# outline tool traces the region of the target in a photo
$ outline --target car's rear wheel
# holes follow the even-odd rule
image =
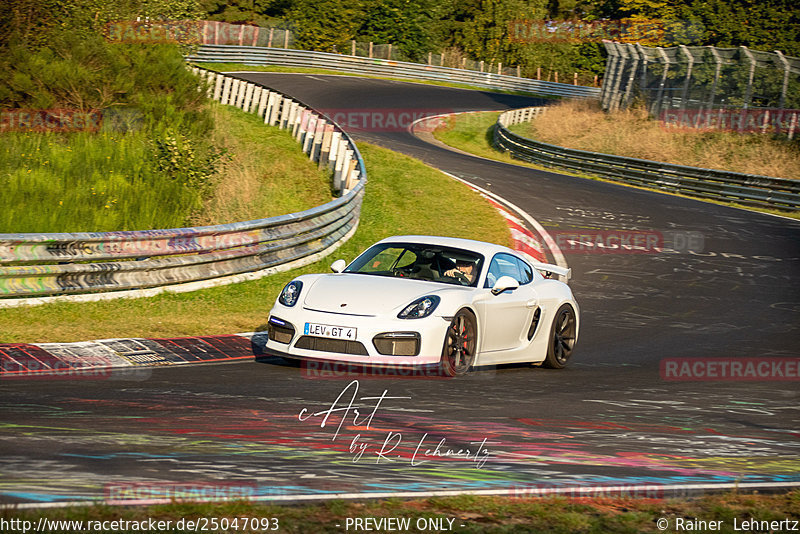
[[[453,318],[446,332],[440,367],[443,373],[448,376],[459,376],[468,373],[475,361],[477,345],[477,323],[475,317],[470,311],[462,308]]]
[[[546,357],[543,363],[544,366],[549,368],[558,369],[565,367],[571,355],[575,345],[577,326],[576,316],[574,310],[570,304],[563,304],[558,310],[552,323],[549,343]]]

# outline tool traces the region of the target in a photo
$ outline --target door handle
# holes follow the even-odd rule
[[[526,303],[526,307],[528,308],[532,308],[536,306],[536,300],[534,299],[535,300],[530,300]]]

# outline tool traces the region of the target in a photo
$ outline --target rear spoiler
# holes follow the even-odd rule
[[[552,274],[556,274],[565,277],[567,281],[571,279],[571,268],[563,267],[557,265],[544,263],[536,261],[532,262],[533,267],[542,273],[547,278],[551,278]]]

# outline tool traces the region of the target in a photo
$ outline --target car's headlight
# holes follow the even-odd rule
[[[440,297],[433,295],[420,298],[411,303],[400,312],[397,317],[401,319],[416,319],[426,317],[433,313],[440,301]]]
[[[287,284],[282,291],[278,300],[283,305],[289,307],[293,307],[297,302],[302,289],[302,282],[296,280]]]

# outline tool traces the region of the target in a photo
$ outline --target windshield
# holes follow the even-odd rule
[[[440,246],[409,243],[386,243],[373,246],[356,259],[344,272],[415,279],[464,286],[476,286],[484,257],[471,251]]]

